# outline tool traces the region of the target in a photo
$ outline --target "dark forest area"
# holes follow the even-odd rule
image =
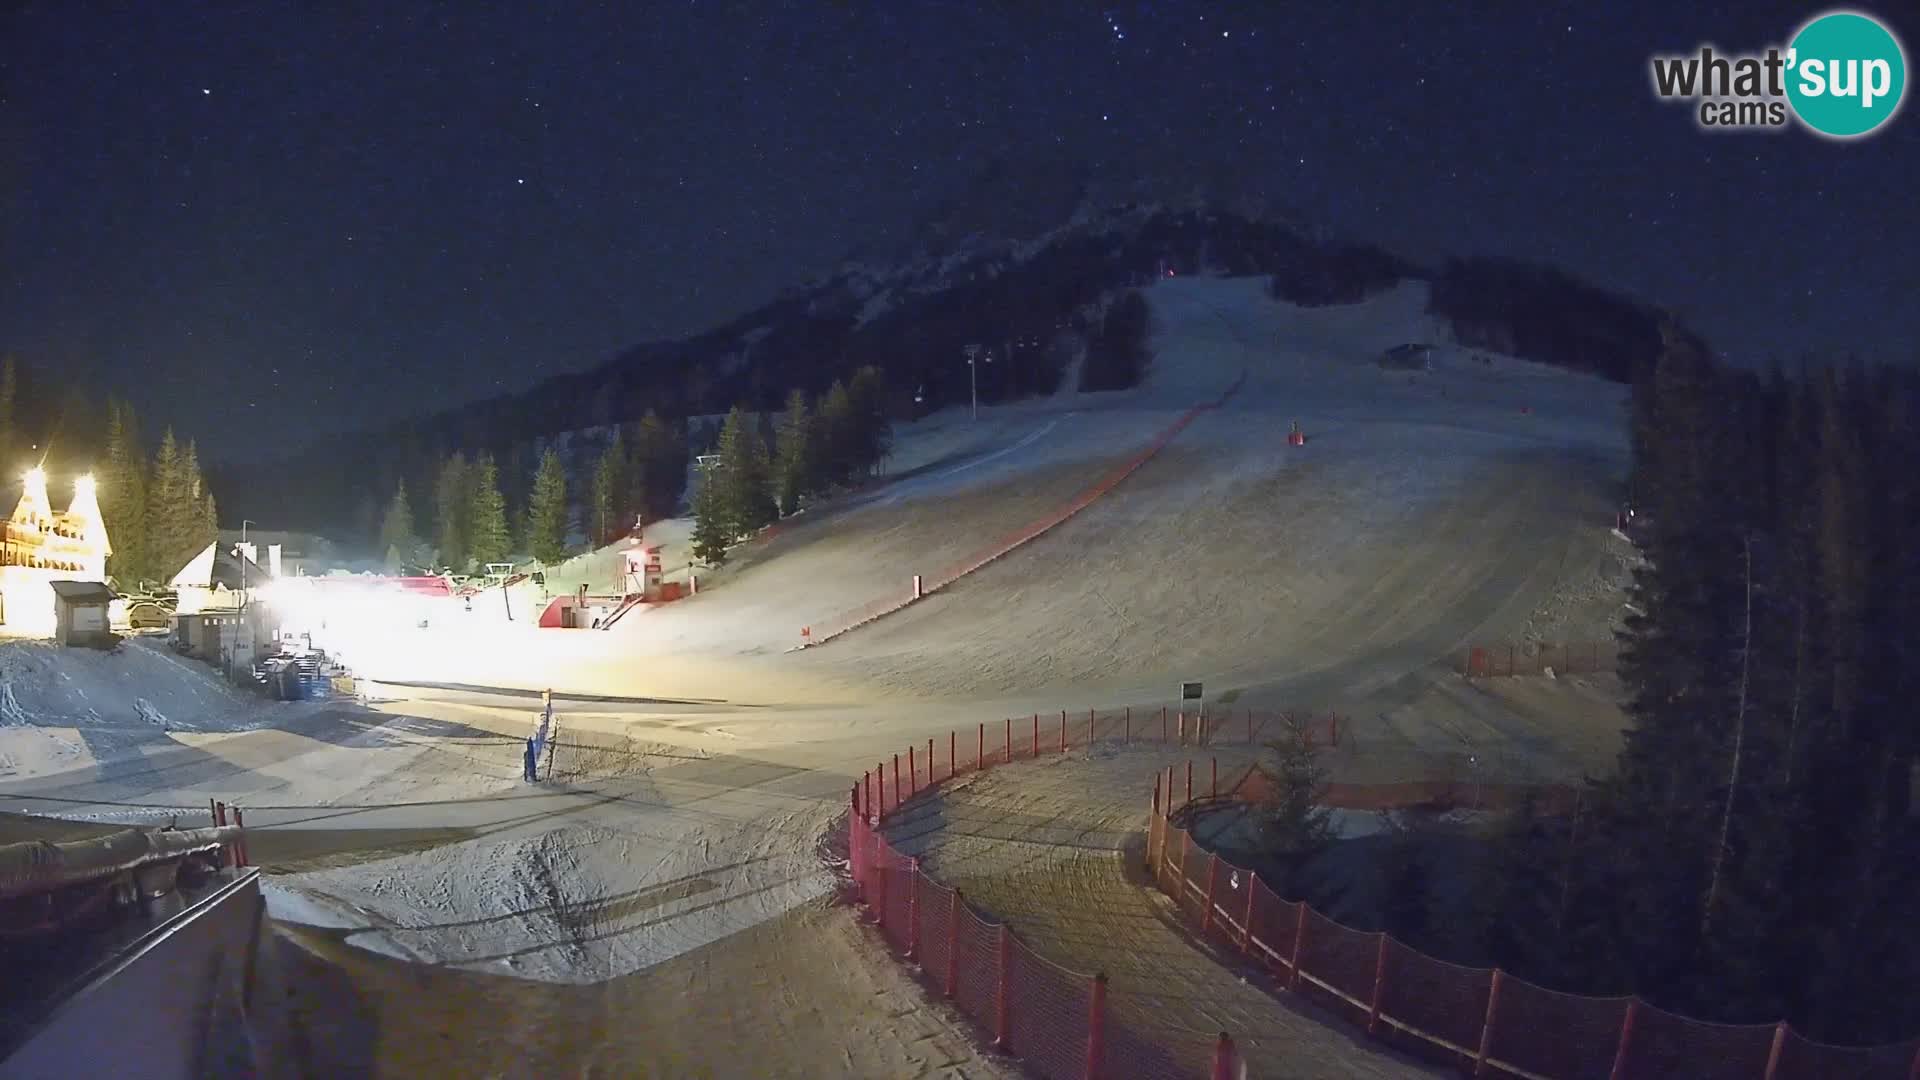
[[[1498,898],[1491,913],[1501,963],[1523,977],[1586,993],[1640,993],[1663,1007],[1705,1019],[1751,1023],[1786,1018],[1814,1039],[1859,1044],[1910,1038],[1920,1027],[1920,998],[1887,990],[1920,980],[1920,824],[1913,815],[1920,643],[1920,379],[1913,371],[1855,364],[1762,376],[1717,365],[1690,339],[1669,327],[1658,363],[1634,382],[1631,487],[1647,560],[1633,587],[1621,663],[1631,722],[1616,774],[1593,785],[1583,814],[1568,822],[1522,817],[1501,847]]]

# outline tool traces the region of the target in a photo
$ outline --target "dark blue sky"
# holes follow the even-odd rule
[[[1839,145],[1800,132],[1708,135],[1649,91],[1647,56],[1712,42],[1739,51],[1780,42],[1819,5],[1625,3],[1321,4],[1282,14],[1279,4],[767,3],[524,4],[486,13],[469,4],[295,3],[240,5],[33,3],[0,6],[0,346],[42,373],[71,373],[132,396],[154,427],[170,421],[221,454],[500,392],[603,360],[627,344],[700,330],[831,266],[849,249],[890,242],[913,215],[997,155],[1043,148],[1125,169],[1172,158],[1259,175],[1292,206],[1343,231],[1427,259],[1451,251],[1538,258],[1687,313],[1723,351],[1760,358],[1852,351],[1909,361],[1920,351],[1915,180],[1920,173],[1920,113],[1912,106],[1876,137]],[[1920,21],[1891,18],[1912,53]]]

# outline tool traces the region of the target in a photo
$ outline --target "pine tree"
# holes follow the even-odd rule
[[[99,478],[99,501],[113,551],[109,561],[109,571],[124,588],[153,576],[148,555],[147,488],[146,463],[141,449],[137,416],[130,404],[122,401],[109,402],[105,460]]]
[[[629,502],[633,486],[630,477],[630,461],[625,441],[617,427],[612,437],[602,452],[593,477],[590,505],[591,530],[595,544],[603,546],[626,532],[630,523]]]
[[[378,544],[385,555],[389,571],[397,571],[405,569],[418,542],[414,532],[413,516],[404,478],[398,482],[394,495],[387,508],[380,528]]]
[[[836,380],[821,400],[817,410],[819,443],[818,452],[818,486],[823,488],[848,483],[858,471],[860,438],[853,403],[845,386]]]
[[[636,430],[632,476],[634,487],[631,506],[649,521],[671,516],[675,511],[686,488],[689,459],[688,448],[684,434],[664,423],[649,409]]]
[[[777,499],[782,516],[791,514],[799,509],[802,498],[812,491],[815,470],[814,459],[815,424],[805,392],[796,388],[789,395],[778,438],[778,457],[775,467]]]
[[[853,424],[851,443],[854,468],[859,475],[868,475],[886,460],[892,449],[892,429],[886,408],[884,382],[879,369],[869,366],[858,371],[847,388]]]
[[[491,454],[482,451],[472,468],[469,529],[470,559],[481,564],[506,562],[510,554],[511,542],[505,499],[500,489],[497,467]]]
[[[169,427],[164,433],[153,464],[148,511],[148,542],[153,561],[152,568],[157,578],[163,581],[171,580],[205,545],[194,545],[200,507],[197,493],[188,471],[184,452]]]
[[[542,456],[529,497],[527,516],[527,543],[532,555],[544,564],[552,566],[565,558],[568,527],[568,509],[565,470],[558,453],[550,446]]]
[[[721,512],[732,536],[747,536],[777,519],[778,512],[772,497],[766,448],[750,417],[736,406],[729,414],[722,428],[718,445],[719,463],[714,476],[721,500]]]
[[[727,556],[727,548],[733,539],[733,523],[721,493],[717,468],[708,468],[700,477],[693,499],[694,526],[690,537],[693,556],[707,565],[717,567],[725,564]]]
[[[180,467],[186,493],[186,527],[188,550],[191,554],[196,554],[218,539],[217,506],[200,466],[195,441],[189,440],[183,454]]]
[[[1325,848],[1334,839],[1330,813],[1323,804],[1326,793],[1326,772],[1317,759],[1320,751],[1310,743],[1306,729],[1290,717],[1286,719],[1290,730],[1280,739],[1268,744],[1268,770],[1275,783],[1275,790],[1261,808],[1262,836],[1267,849],[1293,869]]]
[[[454,451],[442,464],[438,473],[435,491],[438,557],[440,563],[455,572],[463,572],[471,560],[470,528],[473,515],[473,487],[470,467],[463,454]]]

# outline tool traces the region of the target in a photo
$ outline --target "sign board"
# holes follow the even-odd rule
[[[1202,700],[1202,682],[1183,682],[1181,685],[1180,698],[1182,702]]]

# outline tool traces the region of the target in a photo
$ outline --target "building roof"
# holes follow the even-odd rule
[[[108,603],[117,597],[114,591],[103,582],[93,581],[58,580],[48,583],[58,598],[69,603]]]

